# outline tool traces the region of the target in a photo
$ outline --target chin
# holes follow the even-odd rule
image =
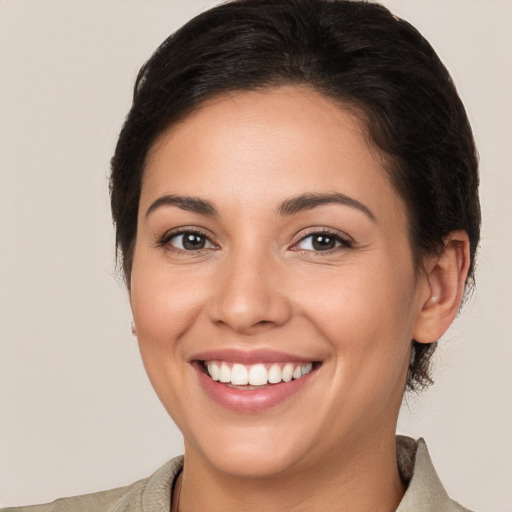
[[[276,454],[275,450],[264,453],[260,450],[245,446],[243,447],[236,447],[232,450],[225,452],[220,456],[207,453],[204,454],[210,465],[220,472],[237,478],[248,479],[261,479],[277,477],[293,471],[297,464],[297,458],[290,454]]]
[[[270,478],[297,470],[300,462],[310,450],[295,436],[289,436],[284,432],[278,433],[267,425],[260,428],[232,428],[220,435],[216,435],[212,427],[207,440],[203,434],[198,444],[185,441],[185,457],[201,458],[206,463],[220,472],[234,477],[251,479]]]

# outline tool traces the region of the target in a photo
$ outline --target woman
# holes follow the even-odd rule
[[[121,489],[56,502],[40,510],[168,510],[186,512],[205,510],[465,510],[448,498],[434,471],[424,442],[394,436],[404,390],[424,387],[430,381],[428,363],[436,342],[455,318],[466,286],[472,282],[480,219],[476,152],[466,115],[448,74],[428,43],[408,24],[374,3],[313,0],[251,0],[226,3],[197,17],[161,45],[139,73],[132,106],[112,160],[111,197],[118,246],[132,306],[134,326],[146,370],[158,396],[184,435],[186,456],[171,461],[149,479]]]

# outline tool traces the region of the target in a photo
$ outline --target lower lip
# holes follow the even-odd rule
[[[243,389],[233,388],[212,379],[202,370],[199,363],[194,363],[194,367],[198,375],[200,383],[207,395],[217,403],[225,408],[239,412],[259,412],[277,406],[299,391],[309,380],[316,371],[316,369],[298,379],[285,383],[273,384],[257,389]]]

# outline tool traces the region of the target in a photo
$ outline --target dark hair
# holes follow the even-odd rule
[[[136,81],[132,106],[123,126],[111,164],[111,207],[116,230],[116,244],[129,287],[137,222],[137,215],[146,155],[156,138],[168,127],[183,118],[207,99],[228,91],[262,89],[285,85],[306,85],[359,114],[367,130],[369,139],[384,155],[392,184],[408,208],[411,244],[418,268],[424,255],[439,252],[447,235],[454,230],[465,230],[469,236],[471,261],[466,285],[472,284],[475,254],[479,239],[480,213],[478,194],[478,161],[472,133],[464,108],[449,74],[430,45],[416,29],[378,4],[346,0],[233,0],[200,14],[165,40],[141,69]],[[430,384],[429,361],[436,344],[420,344],[413,340],[413,350],[407,383],[409,390]]]

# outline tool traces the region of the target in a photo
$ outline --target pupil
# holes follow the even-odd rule
[[[333,237],[326,235],[318,235],[313,238],[313,242],[312,244],[314,249],[319,251],[325,250],[334,249],[335,245],[335,240]]]
[[[205,244],[205,240],[203,236],[196,234],[191,233],[184,235],[183,240],[183,247],[188,250],[196,250],[204,248]]]

